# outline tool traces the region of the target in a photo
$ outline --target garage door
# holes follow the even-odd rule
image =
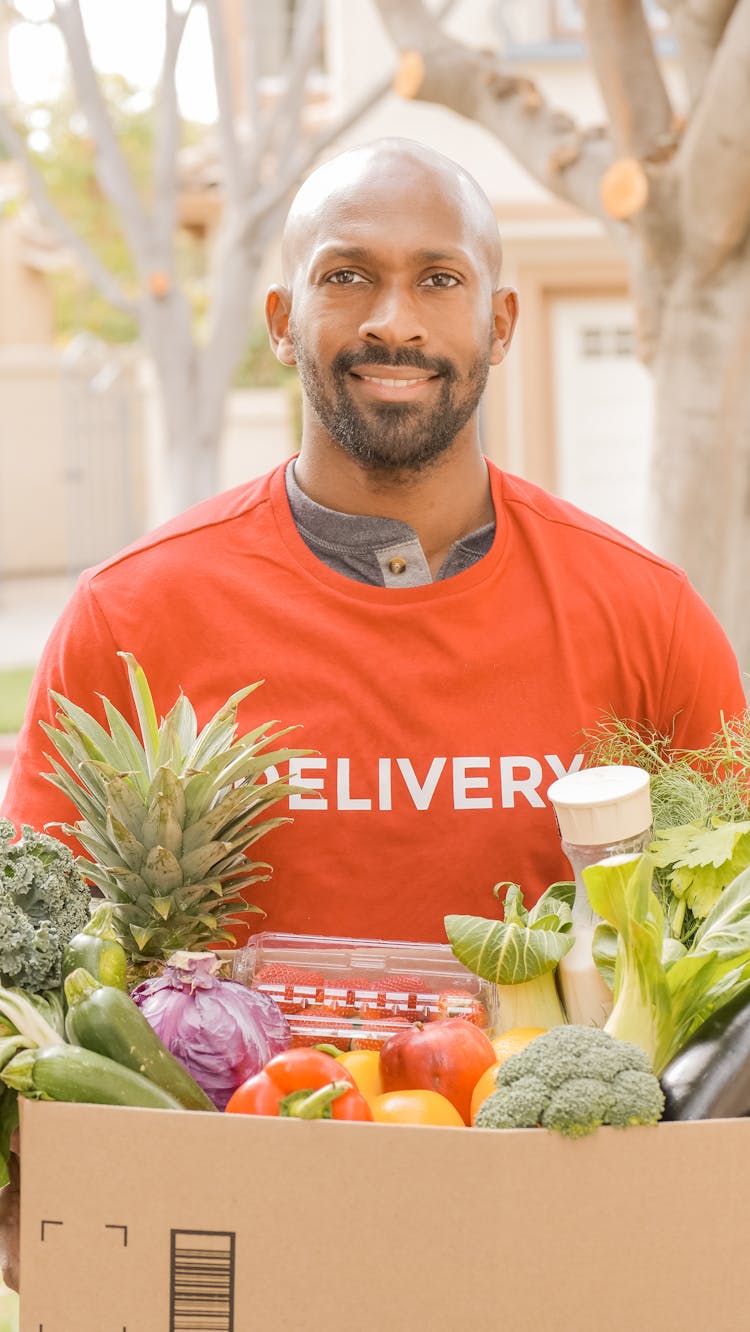
[[[554,414],[556,438],[557,493],[648,545],[647,508],[652,421],[652,388],[650,376],[633,354],[633,308],[627,299],[593,298],[581,299],[559,298],[552,302],[552,327],[554,378]]]

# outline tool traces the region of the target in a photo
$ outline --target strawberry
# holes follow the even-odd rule
[[[423,994],[429,986],[425,977],[414,975],[388,973],[382,980],[387,990],[418,995]]]
[[[253,980],[253,986],[265,988],[272,985],[283,985],[292,984],[296,987],[307,987],[317,989],[325,985],[325,978],[321,972],[284,963],[270,962],[263,965],[255,974]]]
[[[358,1018],[351,1023],[352,1035],[351,1048],[360,1050],[367,1049],[379,1050],[387,1038],[395,1032],[401,1030],[405,1024],[398,1019],[393,1010],[382,1007],[368,1007],[361,1010]]]
[[[453,990],[444,992],[438,995],[436,1004],[429,1013],[429,1020],[438,1020],[448,1018],[460,1018],[468,1021],[479,1027],[487,1027],[488,1017],[485,1007],[475,995],[468,991]]]
[[[296,1015],[290,1023],[292,1030],[292,1046],[313,1046],[323,1043],[332,1045],[341,1050],[348,1050],[350,1046],[350,1037],[347,1031],[342,1031],[339,1016],[334,1005],[330,1004],[308,1003],[301,1014]]]

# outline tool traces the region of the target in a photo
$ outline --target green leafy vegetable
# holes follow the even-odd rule
[[[686,908],[698,919],[705,918],[723,891],[741,871],[750,866],[750,821],[724,823],[713,815],[708,824],[697,822],[671,828],[657,829],[649,850],[656,868],[666,870],[668,888],[677,900],[670,912],[671,928],[676,935],[680,935]]]
[[[618,932],[613,991],[615,1004],[604,1029],[621,1039],[640,1045],[648,1055],[658,1075],[674,1055],[708,1016],[750,986],[750,870],[743,871],[723,893],[694,936],[691,948],[676,955],[664,950],[664,912],[652,886],[654,866],[648,854],[626,861],[601,862],[582,872],[593,910]]]
[[[62,953],[69,940],[86,925],[89,917],[90,892],[76,866],[71,850],[57,839],[24,826],[21,841],[13,842],[16,832],[13,823],[0,819],[0,984],[18,986],[35,994],[60,987]]]
[[[750,710],[724,723],[709,745],[701,750],[676,749],[671,738],[645,726],[610,715],[586,733],[586,762],[596,764],[634,764],[649,772],[655,838],[651,848],[655,864],[654,887],[662,902],[672,936],[689,945],[699,924],[715,904],[723,890],[750,862]]]
[[[531,910],[524,908],[521,888],[515,884],[497,884],[494,890],[496,896],[506,888],[502,921],[473,916],[450,915],[445,917],[446,934],[456,957],[471,971],[497,986],[503,1027],[528,1026],[549,1027],[566,1021],[555,986],[554,974],[559,961],[573,947],[572,908],[575,895],[575,883],[564,882],[551,885]]]

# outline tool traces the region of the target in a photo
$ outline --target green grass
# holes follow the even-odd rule
[[[18,732],[23,719],[34,669],[30,667],[15,668],[0,670],[0,734]],[[5,1332],[1,1322],[0,1332]]]

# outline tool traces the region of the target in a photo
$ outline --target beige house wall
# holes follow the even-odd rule
[[[490,374],[484,410],[484,450],[503,468],[524,476],[547,489],[556,490],[557,480],[553,385],[553,348],[550,319],[552,302],[561,297],[622,297],[628,294],[628,272],[622,255],[596,224],[562,207],[538,208],[533,215],[519,216],[509,209],[499,220],[504,250],[504,281],[519,293],[519,324],[506,362]]]
[[[115,378],[95,378],[101,367],[83,359],[71,365],[57,349],[49,346],[0,347],[0,576],[23,576],[76,571],[109,555],[143,529],[145,506],[144,466],[142,443],[142,406],[134,386],[132,365],[124,361]]]
[[[0,346],[36,344],[51,344],[54,335],[53,308],[49,286],[44,274],[27,266],[24,261],[22,242],[19,229],[14,219],[4,220],[0,215]]]
[[[159,503],[164,490],[162,438],[152,380],[139,356],[103,354],[100,346],[83,346],[75,359],[50,346],[0,348],[0,584],[3,579],[69,574],[102,561],[170,515]],[[242,390],[230,394],[219,462],[220,488],[240,485],[283,461],[294,450],[294,415],[291,396],[283,390]]]

